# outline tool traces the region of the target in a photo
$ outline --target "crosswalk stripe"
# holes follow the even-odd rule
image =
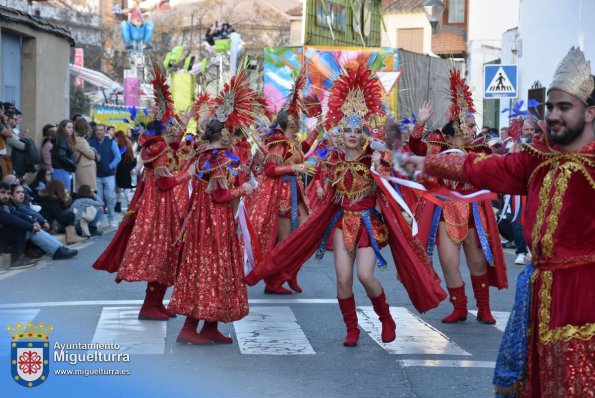
[[[241,320],[234,322],[234,326],[239,347],[242,354],[265,355],[293,355],[316,354],[298,323],[291,309],[286,306],[275,306],[259,307],[250,307],[250,314]]]
[[[510,312],[497,311],[492,311],[492,315],[496,321],[496,325],[492,325],[499,330],[503,332],[504,332],[505,329],[510,315]],[[477,310],[471,310],[468,312],[472,314],[477,317]]]
[[[438,360],[408,359],[404,359],[400,361],[403,367],[442,367],[483,368],[495,368],[495,362],[489,361],[456,360]]]
[[[472,355],[450,340],[446,336],[436,329],[411,313],[405,307],[391,307],[390,311],[397,325],[396,331],[397,339],[390,343],[383,343],[381,340],[381,324],[372,307],[358,307],[359,325],[383,348],[390,354],[432,354],[455,355]]]
[[[10,324],[13,328],[19,321],[24,327],[27,322],[32,321],[37,325],[39,323],[35,320],[41,309],[20,309],[18,310],[0,310],[0,356],[8,356],[9,352],[9,344],[12,339],[12,337],[7,328]]]
[[[91,343],[115,343],[120,344],[120,348],[119,352],[123,353],[146,354],[163,354],[165,345],[165,340],[167,328],[167,322],[161,321],[144,321],[138,320],[138,314],[141,307],[104,307]]]

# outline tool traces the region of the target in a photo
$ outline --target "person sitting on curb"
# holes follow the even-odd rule
[[[28,240],[47,254],[51,255],[55,259],[65,259],[74,257],[78,254],[78,250],[66,248],[62,243],[47,232],[50,228],[49,223],[37,212],[33,210],[24,203],[25,193],[22,184],[11,185],[12,207],[9,203],[9,209],[14,209],[14,214],[25,220],[29,220],[40,225],[41,230],[35,234],[28,236]]]
[[[35,233],[41,230],[40,224],[35,224],[25,220],[14,213],[9,206],[10,185],[0,180],[0,242],[2,245],[2,251],[9,249],[11,256],[11,268],[25,268],[33,265],[33,260],[24,255],[28,234]]]
[[[102,232],[98,230],[97,225],[104,219],[103,202],[98,199],[93,193],[89,185],[82,185],[77,192],[77,198],[72,205],[75,216],[75,226],[82,231],[81,235],[87,237],[102,235]]]

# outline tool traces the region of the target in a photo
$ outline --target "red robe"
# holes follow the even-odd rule
[[[418,311],[424,312],[435,307],[447,297],[440,285],[440,281],[417,238],[412,237],[410,228],[401,215],[401,210],[393,207],[381,191],[377,190],[369,170],[371,162],[370,153],[366,153],[354,161],[345,161],[343,154],[333,153],[328,160],[329,175],[333,182],[329,190],[319,205],[302,225],[271,251],[264,264],[254,270],[249,276],[252,281],[271,275],[279,275],[280,279],[287,280],[288,276],[297,272],[319,247],[329,224],[339,210],[343,208],[343,214],[337,225],[343,229],[346,249],[369,246],[372,238],[381,246],[385,243],[389,244],[397,271],[397,276],[406,289],[413,304]],[[362,222],[361,212],[365,210],[371,211],[377,205],[381,208],[383,223],[378,219],[372,221],[373,237],[369,236]]]
[[[508,287],[505,262],[495,215],[490,200],[478,201],[478,209],[483,231],[485,232],[494,260],[488,264],[488,272],[490,279],[490,284],[500,289]],[[474,228],[479,240],[481,240],[474,218],[472,204],[461,201],[446,200],[443,206],[440,221],[444,221],[446,225],[446,230],[450,239],[459,244],[463,242],[467,236],[469,228]],[[431,132],[427,143],[422,140],[423,126],[416,125],[409,139],[409,146],[413,153],[422,156],[439,153],[451,149],[457,149],[465,152],[482,153],[486,154],[491,153],[491,149],[482,141],[476,141],[469,146],[460,147],[448,144],[440,131]],[[419,229],[419,237],[423,244],[427,248],[430,232],[436,226],[432,226],[435,204],[420,198],[415,211]],[[442,179],[422,181],[427,185],[441,185],[462,194],[468,194],[476,190],[474,186],[466,183]],[[436,234],[436,244],[439,244],[438,234]]]
[[[188,179],[184,170],[174,177],[167,174],[173,157],[171,149],[162,137],[156,135],[144,142],[141,151],[141,158],[144,163],[143,187],[142,194],[138,200],[136,215],[118,271],[116,281],[139,281],[156,282],[169,286],[173,284],[176,264],[174,243],[178,234],[180,223],[180,217],[173,189],[177,185]]]
[[[536,269],[531,278],[531,291],[527,365],[524,378],[518,387],[522,397],[591,397],[595,390],[595,237],[595,219],[592,205],[595,201],[595,141],[575,153],[562,153],[545,138],[543,142],[523,146],[522,151],[501,156],[470,154],[465,157],[429,157],[426,161],[426,171],[437,176],[468,181],[478,187],[509,194],[527,195],[523,221],[524,235],[533,255],[533,264]]]
[[[182,245],[178,272],[168,309],[185,316],[208,321],[232,322],[245,317],[248,313],[247,289],[243,281],[243,256],[238,238],[232,202],[245,193],[243,188],[232,188],[234,179],[227,168],[231,161],[225,155],[226,149],[220,147],[215,154],[213,149],[207,149],[198,155],[197,164],[197,178],[193,179],[193,191],[188,212],[182,228]]]

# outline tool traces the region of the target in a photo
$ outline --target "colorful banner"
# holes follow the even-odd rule
[[[321,102],[324,114],[327,110],[327,106],[329,91],[334,81],[347,66],[363,63],[367,64],[370,69],[375,71],[381,82],[384,89],[384,100],[387,107],[395,116],[397,109],[397,80],[400,75],[398,68],[398,49],[387,48],[333,47],[294,47],[266,48],[264,54],[264,93],[269,107],[273,112],[277,112],[284,105],[295,78],[301,66],[305,64],[307,80],[304,95],[316,94]]]
[[[125,77],[124,80],[124,104],[127,106],[131,106],[138,107],[140,104],[141,89],[140,85],[141,83],[139,78],[133,77]]]
[[[82,48],[75,48],[74,57],[74,65],[81,67],[84,67],[84,49]],[[77,86],[83,88],[84,86],[84,80],[80,78],[76,78],[74,82],[75,86]]]
[[[92,110],[91,118],[94,122],[110,126],[114,126],[116,130],[121,130],[125,132],[134,127],[125,121],[126,120],[137,124],[141,122],[145,124],[151,120],[151,113],[149,110],[147,116],[144,108],[137,108],[135,122],[131,121],[131,115],[128,107],[123,106],[95,105]]]

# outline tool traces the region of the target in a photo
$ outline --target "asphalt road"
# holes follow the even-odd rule
[[[91,265],[107,245],[113,232],[78,245],[81,251],[76,259],[57,261],[43,260],[35,267],[19,271],[0,271],[0,390],[3,397],[41,396],[46,397],[97,396],[160,397],[164,396],[191,397],[485,397],[492,396],[492,373],[501,337],[513,300],[516,276],[522,267],[513,265],[514,255],[506,250],[510,289],[500,291],[491,288],[492,308],[498,320],[495,326],[480,324],[471,312],[466,322],[452,325],[443,324],[439,321],[451,311],[448,301],[428,313],[420,314],[413,308],[390,263],[387,271],[376,273],[385,289],[397,326],[397,340],[389,345],[377,342],[380,326],[362,287],[357,282],[355,287],[361,335],[357,348],[342,347],[345,330],[335,296],[335,277],[331,252],[321,261],[309,260],[298,277],[305,292],[288,296],[271,296],[263,294],[262,284],[249,289],[251,315],[238,323],[222,325],[221,330],[235,339],[232,345],[193,346],[177,344],[175,340],[184,320],[182,316],[167,322],[138,321],[136,317],[144,295],[145,285],[140,283],[114,283],[114,275],[92,270]],[[49,340],[50,372],[45,382],[36,387],[24,387],[11,380],[10,335],[5,327],[30,320],[54,325]],[[112,344],[112,349],[77,349],[73,346],[62,353],[58,346],[73,343]],[[55,372],[105,372],[108,368],[128,375],[60,375]],[[476,309],[467,268],[463,265],[471,311]],[[102,362],[97,355],[101,355],[112,362]],[[68,357],[77,363],[69,364]]]

